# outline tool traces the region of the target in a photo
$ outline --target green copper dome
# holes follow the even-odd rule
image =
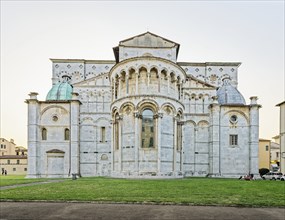
[[[63,82],[59,82],[54,85],[53,86],[48,93],[46,98],[47,102],[49,100],[70,100],[72,97],[72,93],[73,89],[71,85],[68,82],[64,81]]]

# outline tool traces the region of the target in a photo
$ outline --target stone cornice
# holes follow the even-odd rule
[[[169,47],[158,47],[160,46],[155,47],[151,47],[141,46],[131,46],[121,45],[118,47],[131,48],[137,48],[141,49],[142,47],[142,49],[146,48],[153,49],[160,49],[158,50],[169,49],[177,47],[176,46],[176,45]]]
[[[234,66],[238,67],[243,63],[239,62],[200,62],[202,63],[198,62],[177,62],[178,65],[183,66],[200,66],[204,67],[209,66]]]
[[[50,60],[54,63],[77,63],[94,64],[114,64],[117,63],[113,60],[93,60],[77,59],[58,59],[50,58]]]
[[[196,87],[182,87],[183,90],[211,90],[215,91],[216,87],[212,86],[213,87],[206,87],[202,88]],[[205,85],[205,83],[202,85],[208,86],[207,82]]]
[[[184,107],[182,108],[185,108],[184,104],[178,100],[171,97],[160,95],[152,95],[142,94],[140,95],[133,95],[125,96],[116,100],[111,103],[111,105],[115,105],[114,104],[121,101],[125,99],[140,98],[151,98],[155,100],[155,97],[160,98],[169,99],[178,103]]]
[[[184,116],[208,116],[211,114],[207,113],[183,113]]]
[[[80,100],[50,100],[46,101],[38,101],[38,103],[43,104],[70,104],[72,102],[79,102],[79,104],[82,104]]]

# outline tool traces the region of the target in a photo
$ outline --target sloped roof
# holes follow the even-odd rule
[[[231,104],[238,105],[246,105],[245,99],[244,98],[240,92],[233,86],[230,84],[229,79],[224,79],[223,81],[223,85],[219,88],[217,92],[218,100],[219,104],[228,104],[233,105]]]
[[[114,47],[113,50],[117,64],[119,61],[119,48],[122,47],[127,47],[146,48],[171,48],[176,47],[176,57],[178,57],[179,50],[180,46],[180,44],[157,35],[150,32],[145,32],[145,33],[137,35],[119,42],[119,46]]]
[[[280,103],[275,106],[280,106],[284,104],[285,102],[285,101],[284,101]]]
[[[179,47],[179,44],[177,43],[162,37],[157,35],[150,32],[145,32],[145,33],[138,35],[132,37],[121,41],[119,43],[120,46],[127,46],[146,47],[169,47],[167,48],[177,46]]]

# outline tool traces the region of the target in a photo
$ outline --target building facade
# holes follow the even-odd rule
[[[279,136],[280,142],[280,171],[283,173],[285,173],[285,101],[284,101],[280,103],[276,106],[280,107],[280,132]]]
[[[28,168],[27,161],[27,149],[23,147],[19,146],[16,146],[13,139],[9,141],[4,138],[0,138],[1,147],[0,150],[0,166],[1,174],[4,175],[15,175],[23,175],[27,174],[27,166]]]
[[[271,159],[270,161],[271,153],[271,140],[263,139],[259,139],[259,169],[264,168],[270,169]]]
[[[52,75],[52,87],[44,101],[38,100],[35,92],[30,93],[30,98],[26,100],[28,107],[28,132],[29,160],[28,177],[67,177],[74,173],[83,176],[144,177],[220,176],[227,177],[235,177],[249,173],[258,174],[259,105],[256,96],[252,97],[248,106],[238,89],[238,68],[241,63],[208,62],[204,63],[176,62],[180,45],[157,35],[148,32],[119,42],[118,46],[113,48],[115,61],[102,60],[51,59],[53,68]]]
[[[264,168],[266,168],[272,171],[278,171],[280,167],[280,147],[278,139],[279,136],[276,136],[272,138],[276,141],[272,141],[267,139],[259,139],[259,169]]]

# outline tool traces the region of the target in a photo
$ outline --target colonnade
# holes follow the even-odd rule
[[[159,71],[155,68],[148,70],[144,67],[136,71],[133,68],[128,71],[122,70],[120,73],[111,78],[112,88],[113,93],[112,98],[113,101],[120,98],[131,95],[152,94],[157,94],[162,93],[165,95],[169,95],[174,97],[180,100],[182,95],[182,86],[183,82],[180,77],[176,75],[173,71],[168,73],[165,69]],[[145,76],[146,74],[146,84],[142,85],[139,85],[140,78]],[[155,74],[156,82],[151,82],[152,74]],[[134,84],[135,86],[134,92],[130,91],[131,84]],[[151,88],[151,85],[156,85],[156,89]],[[167,83],[163,83],[163,80],[167,80]],[[135,83],[131,83],[132,80],[135,80]],[[143,92],[141,88],[143,86],[144,90]],[[163,87],[166,90],[162,91]]]

